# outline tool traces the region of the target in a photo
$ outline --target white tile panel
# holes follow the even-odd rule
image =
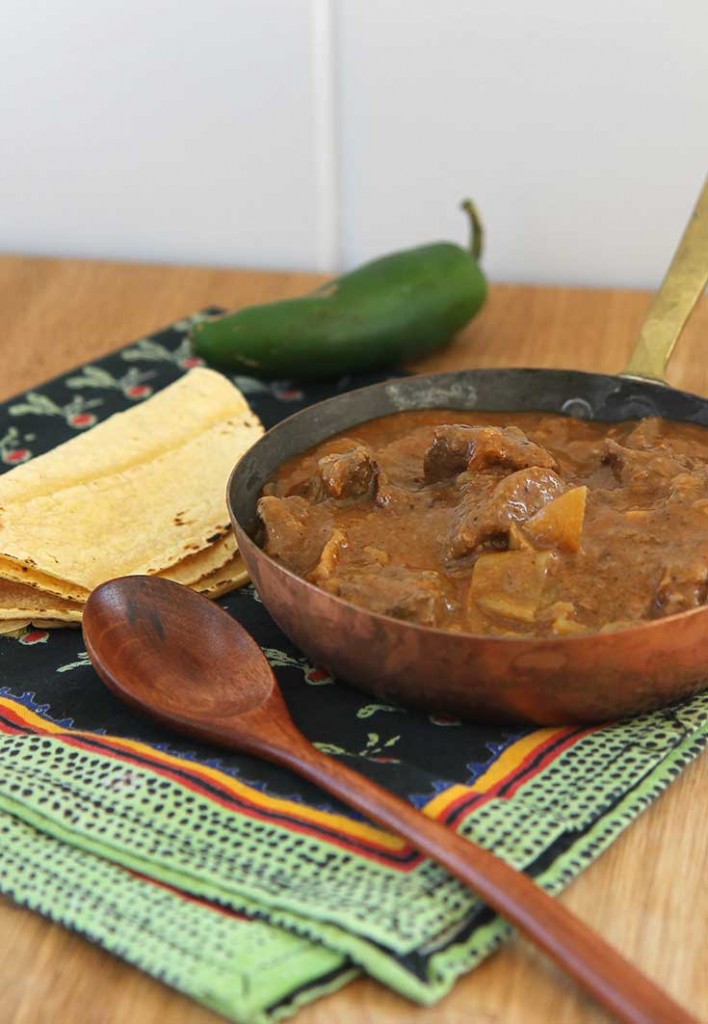
[[[338,25],[343,265],[350,266],[385,251],[442,237],[461,241],[466,235],[456,202],[468,192],[478,200],[489,232],[486,266],[496,280],[654,287],[661,278],[708,168],[708,5],[702,0],[539,0],[535,4],[514,0],[340,0]]]
[[[310,268],[327,261],[333,242],[322,230],[318,197],[328,168],[318,136],[317,103],[321,84],[314,73],[315,24],[311,0],[97,0],[53,0],[47,3],[3,0],[0,19],[0,249],[6,251],[257,266]]]

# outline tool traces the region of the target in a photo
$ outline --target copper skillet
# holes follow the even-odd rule
[[[690,695],[708,685],[708,606],[615,632],[556,638],[499,638],[446,632],[400,621],[350,604],[311,585],[269,558],[253,541],[257,498],[280,464],[334,434],[380,416],[404,410],[440,408],[519,412],[539,410],[607,421],[656,416],[708,425],[708,400],[668,387],[662,378],[672,349],[708,278],[708,179],[665,279],[653,303],[626,372],[618,376],[546,369],[484,369],[397,379],[332,398],[296,414],[271,429],[237,465],[228,484],[228,504],[242,556],[263,603],[281,628],[316,663],[328,666],[338,676],[383,699],[470,719],[501,721],[525,720],[543,724],[604,721],[643,712]]]

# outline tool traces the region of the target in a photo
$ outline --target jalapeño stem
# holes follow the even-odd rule
[[[461,207],[468,215],[470,222],[471,235],[470,242],[470,252],[475,260],[479,260],[483,251],[484,231],[482,222],[476,207],[472,200],[468,198],[461,201]]]

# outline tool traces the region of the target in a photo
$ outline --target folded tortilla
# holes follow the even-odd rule
[[[0,579],[0,623],[18,619],[32,619],[38,618],[67,621],[81,621],[82,604],[62,598],[28,585]]]
[[[242,393],[222,374],[206,368],[195,368],[142,403],[115,415],[48,452],[15,468],[0,477],[0,507],[7,507],[9,502],[26,501],[108,475],[113,475],[150,461],[161,454],[178,447],[221,421],[241,416],[247,424],[258,423]]]
[[[248,583],[250,579],[248,572],[241,556],[237,554],[229,563],[207,576],[191,585],[191,589],[211,599],[217,598]]]
[[[79,622],[83,605],[92,589],[105,580],[129,574],[158,574],[215,596],[247,580],[230,525],[224,492],[231,468],[264,431],[242,394],[223,375],[197,368],[141,405],[119,414],[52,451],[10,471],[0,479],[0,619],[6,632],[9,622]]]
[[[22,633],[24,629],[28,627],[31,623],[31,619],[10,619],[8,620],[0,620],[0,636],[18,634]]]
[[[146,463],[21,502],[14,501],[0,510],[0,576],[13,566],[28,581],[33,579],[61,596],[76,599],[110,577],[127,574],[159,572],[208,547],[230,530],[225,498],[226,481],[234,464],[259,435],[256,419],[239,416],[209,428],[196,437]]]
[[[237,548],[235,537],[230,529],[224,536],[205,549],[187,557],[159,573],[163,577],[185,585],[192,585],[232,562],[236,558]]]
[[[81,624],[84,603],[66,600],[34,587],[19,584],[0,579],[0,635],[19,634],[29,626],[48,629]],[[178,566],[159,575],[180,582],[201,594],[213,599],[240,587],[250,580],[242,558],[235,549],[235,543],[231,537],[232,554],[225,563],[186,584],[180,578],[182,567]],[[192,572],[183,574],[192,576]]]

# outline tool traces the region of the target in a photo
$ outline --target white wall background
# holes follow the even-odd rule
[[[708,4],[701,0],[367,0],[4,0],[0,6],[0,250],[8,252],[337,271],[392,250],[441,238],[464,241],[468,233],[457,203],[467,193],[477,200],[487,226],[486,270],[494,280],[651,287],[658,285],[708,169]]]

